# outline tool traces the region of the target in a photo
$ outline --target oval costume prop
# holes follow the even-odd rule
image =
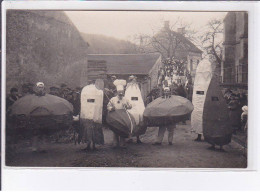
[[[136,126],[134,117],[130,114],[126,112],[127,111],[123,109],[119,109],[108,113],[106,120],[111,130],[118,135],[122,137],[126,138],[130,137],[131,133],[131,128],[133,128],[133,130]]]
[[[146,106],[144,113],[144,121],[147,126],[160,126],[174,124],[177,122],[184,121],[182,120],[187,120],[189,115],[193,110],[193,106],[191,102],[187,99],[183,97],[174,95],[173,94],[170,98],[166,98],[160,97],[156,99]]]
[[[27,95],[19,99],[12,105],[11,110],[11,115],[17,128],[33,129],[39,130],[38,132],[46,134],[54,133],[61,129],[65,130],[69,128],[72,123],[72,119],[73,107],[71,103],[64,99],[53,95],[47,94],[42,96],[38,96],[33,94],[31,95]]]
[[[193,92],[192,101],[194,108],[194,109],[191,116],[191,121],[192,131],[194,131],[198,134],[202,134],[203,132],[203,113],[206,96],[212,76],[212,71],[210,62],[208,60],[204,59],[199,64],[196,71],[196,76],[194,82],[194,87]]]
[[[82,90],[81,95],[81,101],[80,122],[80,126],[79,141],[86,142],[84,143],[89,143],[93,141],[93,143],[100,144],[104,144],[104,138],[102,128],[102,119],[103,97],[103,91],[98,89],[97,88],[94,84],[93,84],[85,86]]]
[[[132,108],[127,111],[133,116],[137,127],[135,128],[133,136],[134,135],[141,135],[145,133],[147,127],[143,126],[143,115],[145,108],[141,93],[141,92],[138,85],[135,81],[133,81],[129,83],[128,82],[125,93],[125,98],[128,99],[132,106]]]
[[[229,114],[228,116],[229,112],[227,105],[220,88],[217,76],[213,75],[207,92],[204,106],[203,117],[203,133],[205,141],[213,145],[218,145],[220,146],[225,145],[231,142],[231,138],[232,136],[233,130],[230,123]]]

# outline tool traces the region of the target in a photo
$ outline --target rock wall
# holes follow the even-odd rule
[[[11,87],[20,87],[24,83],[34,83],[38,81],[43,81],[47,87],[64,83],[71,87],[75,87],[80,85],[85,81],[81,79],[81,74],[86,77],[87,61],[86,57],[88,45],[82,38],[77,29],[65,14],[63,11],[34,11],[11,10],[7,11],[6,44],[6,68],[7,78],[6,82],[7,86],[7,91]]]

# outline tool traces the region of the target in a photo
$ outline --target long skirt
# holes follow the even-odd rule
[[[86,119],[80,119],[80,126],[79,137],[79,141],[83,143],[91,143],[99,144],[103,145],[104,143],[104,137],[102,128],[102,124],[98,123],[96,123],[92,120]]]

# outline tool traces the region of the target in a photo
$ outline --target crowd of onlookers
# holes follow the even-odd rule
[[[228,105],[229,111],[229,115],[231,123],[231,125],[234,131],[234,135],[235,134],[238,132],[243,132],[247,133],[247,127],[248,107],[248,101],[247,96],[244,92],[240,92],[236,93],[230,89],[226,89],[224,93],[224,97]]]
[[[158,87],[154,88],[148,95],[146,100],[146,104],[147,104],[156,98],[160,96],[166,95],[169,94],[178,95],[187,98],[191,101],[192,101],[193,86],[192,78],[189,72],[183,68],[184,66],[184,61],[180,60],[171,60],[169,59],[164,62],[164,64],[162,68],[161,66],[158,72]]]
[[[65,84],[61,84],[60,87],[56,86],[51,86],[48,93],[65,99],[71,103],[73,105],[74,109],[74,115],[78,115],[80,111],[80,94],[81,88],[79,87],[74,88],[76,89],[72,89]],[[21,88],[20,93],[17,87],[16,89],[15,87],[10,89],[10,94],[7,96],[6,101],[6,105],[7,111],[13,103],[20,98],[27,95],[31,94],[35,94],[39,95],[39,92],[37,92],[37,88],[36,85],[30,83],[26,84],[23,84]],[[44,89],[42,94],[43,96],[46,92],[46,89],[44,85],[43,84]],[[40,83],[42,82],[37,82]]]

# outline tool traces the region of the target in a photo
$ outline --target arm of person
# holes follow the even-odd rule
[[[115,107],[112,101],[112,99],[111,99],[107,106],[108,111],[110,112],[115,110]]]
[[[131,109],[132,107],[132,106],[129,100],[127,99],[125,99],[125,104],[124,104],[126,109]]]

